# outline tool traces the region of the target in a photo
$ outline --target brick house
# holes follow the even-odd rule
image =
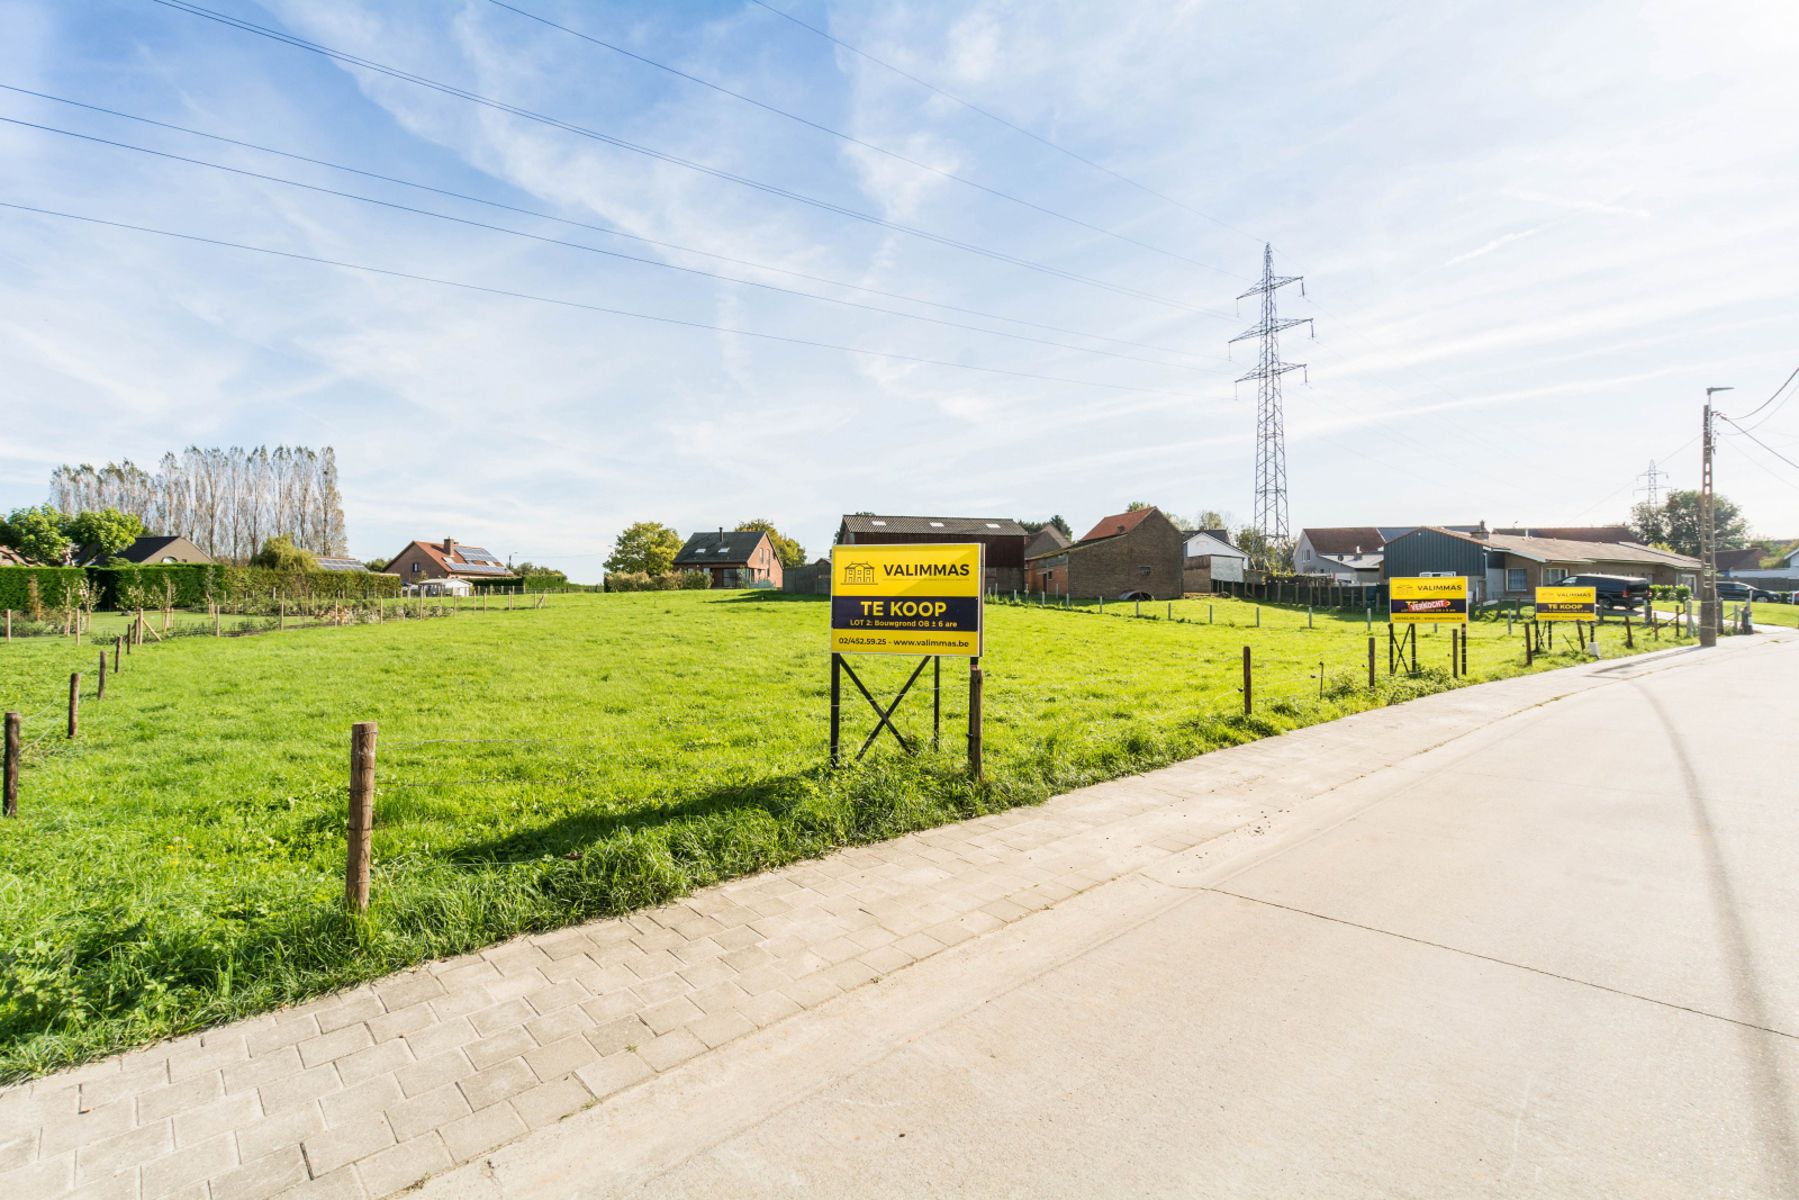
[[[146,535],[138,537],[129,545],[110,555],[96,547],[80,547],[72,557],[75,565],[98,566],[115,559],[130,563],[146,565],[167,564],[207,564],[214,560],[184,535]]]
[[[382,573],[398,575],[405,586],[415,588],[429,579],[462,579],[474,584],[512,581],[513,577],[509,568],[484,548],[466,545],[446,536],[440,542],[412,541],[389,562]]]
[[[843,516],[836,540],[840,545],[964,543],[978,542],[984,546],[985,588],[988,592],[1009,591],[1025,587],[1025,550],[1033,536],[1016,521],[1008,518],[978,518],[884,515],[861,513]]]
[[[1040,553],[1028,563],[1043,591],[1082,597],[1173,599],[1183,596],[1184,547],[1188,534],[1157,509],[1150,507],[1103,518],[1083,538],[1069,546]]]
[[[689,537],[674,560],[673,569],[677,571],[703,570],[709,573],[714,588],[781,588],[783,583],[783,568],[770,540],[764,531],[726,531],[722,527],[715,532],[697,533]]]
[[[1072,544],[1070,538],[1054,525],[1046,525],[1031,536],[1025,550],[1025,591],[1032,592],[1045,590],[1041,571],[1034,564]]]

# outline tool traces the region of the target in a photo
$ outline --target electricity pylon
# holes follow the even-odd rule
[[[1234,343],[1252,338],[1261,340],[1258,367],[1236,381],[1258,380],[1258,401],[1254,528],[1261,534],[1263,566],[1271,555],[1283,552],[1290,538],[1281,376],[1293,370],[1306,370],[1306,365],[1282,362],[1279,350],[1279,333],[1300,324],[1311,325],[1311,318],[1279,318],[1274,294],[1281,287],[1298,282],[1304,295],[1303,277],[1277,277],[1272,270],[1272,245],[1265,244],[1262,282],[1237,297],[1261,296],[1261,316],[1259,322],[1230,341]]]

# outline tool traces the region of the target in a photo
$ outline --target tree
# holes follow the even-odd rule
[[[1671,491],[1661,505],[1653,508],[1645,502],[1637,504],[1632,510],[1630,526],[1639,541],[1649,545],[1666,544],[1681,554],[1697,558],[1702,552],[1700,492],[1696,490]],[[1713,503],[1718,549],[1741,548],[1746,542],[1747,522],[1737,505],[1721,495],[1714,495]]]
[[[1246,554],[1252,567],[1277,572],[1291,571],[1292,562],[1292,545],[1267,537],[1259,530],[1250,525],[1237,530],[1235,537],[1231,539],[1232,544]]]
[[[541,584],[565,585],[568,581],[566,574],[559,570],[525,561],[518,563],[511,568],[513,574],[523,579]]]
[[[618,535],[613,551],[603,565],[608,573],[641,573],[653,576],[668,573],[683,543],[675,530],[658,522],[645,521],[634,523]]]
[[[97,550],[101,559],[111,558],[145,533],[145,527],[139,518],[111,506],[103,509],[83,511],[68,522],[67,533],[74,542],[85,549]]]
[[[71,543],[67,518],[54,506],[47,504],[34,508],[15,509],[4,524],[6,543],[30,561],[46,565],[63,565]]]
[[[772,547],[783,568],[801,567],[807,562],[805,550],[798,542],[780,533],[770,521],[758,518],[742,522],[735,527],[737,532],[762,532],[768,535]]]
[[[1126,510],[1128,512],[1133,512],[1152,507],[1155,507],[1148,502],[1137,500],[1129,503]]]
[[[267,539],[260,550],[248,561],[251,566],[294,572],[316,570],[318,565],[316,557],[309,551],[295,545],[290,537],[282,535]]]
[[[371,572],[381,572],[386,568],[391,560],[383,557],[377,557],[365,561],[363,565]]]
[[[1056,528],[1067,538],[1072,542],[1073,538],[1072,530],[1067,521],[1059,514],[1054,514],[1046,521],[1021,520],[1017,523],[1028,532],[1034,534],[1047,526],[1052,526]]]
[[[1200,530],[1211,529],[1215,530],[1228,528],[1229,521],[1225,514],[1217,510],[1208,509],[1200,512],[1196,519],[1195,528]]]

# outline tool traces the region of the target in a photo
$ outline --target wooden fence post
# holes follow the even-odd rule
[[[1468,674],[1468,650],[1469,628],[1465,623],[1461,629],[1460,652],[1460,675],[1465,678]]]
[[[9,818],[16,817],[18,799],[21,750],[21,714],[17,712],[6,712],[4,719],[4,771],[3,798],[0,802],[0,813]]]
[[[5,610],[5,640],[9,643],[12,639],[12,610],[9,608]]]
[[[1251,648],[1246,645],[1242,649],[1242,665],[1243,681],[1242,685],[1244,712],[1246,716],[1253,712],[1253,674]]]
[[[970,657],[968,723],[968,756],[971,776],[978,781],[982,779],[984,774],[983,753],[983,710],[984,676],[978,657]]]
[[[377,727],[376,722],[360,722],[352,725],[351,765],[348,810],[345,892],[346,904],[356,912],[366,912],[369,900],[371,853],[370,843],[374,803]]]
[[[285,600],[279,602],[278,631],[285,631]]]
[[[212,610],[215,638],[222,636],[222,627],[219,607],[216,601],[212,605]]]
[[[107,675],[106,651],[102,648],[99,652],[98,677],[96,700],[104,700]]]
[[[121,654],[124,640],[122,636],[116,636],[115,641],[113,663],[113,667],[115,674],[120,669],[121,663]]]
[[[1367,661],[1368,685],[1372,691],[1376,686],[1376,662],[1377,650],[1375,637],[1369,636],[1367,640]]]
[[[67,737],[72,740],[77,736],[78,728],[80,673],[75,672],[70,675],[68,708]]]
[[[1459,630],[1452,626],[1451,635],[1451,654],[1452,678],[1459,677],[1460,670],[1459,665]]]

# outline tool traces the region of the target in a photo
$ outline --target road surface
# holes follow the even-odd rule
[[[1788,635],[1590,668],[1604,683],[1485,723],[1238,830],[1072,897],[684,1064],[425,1185],[432,1197],[1091,1196],[1472,1196],[1799,1197],[1799,794],[1789,740],[1799,733],[1799,640]],[[1302,782],[1338,743],[1326,735],[1294,743],[1292,774]]]

